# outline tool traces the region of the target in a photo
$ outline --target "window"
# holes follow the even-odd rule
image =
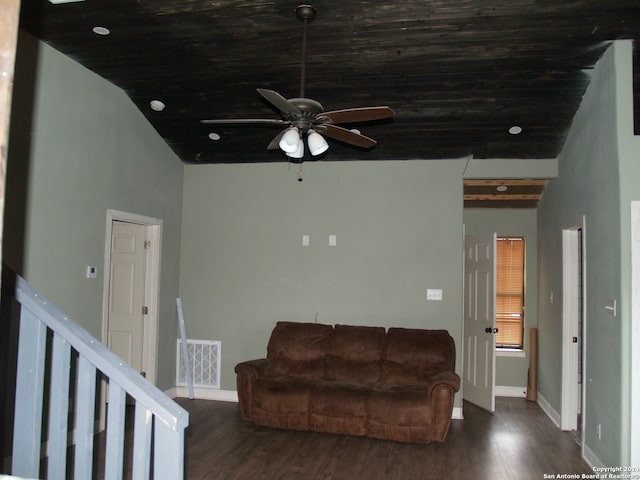
[[[519,237],[497,238],[496,261],[496,326],[498,330],[496,337],[496,347],[522,349],[523,345],[524,318],[524,271],[525,265],[524,258],[525,246],[524,238]]]

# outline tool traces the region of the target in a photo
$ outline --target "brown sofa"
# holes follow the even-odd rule
[[[241,418],[265,426],[363,436],[415,443],[443,442],[449,430],[455,393],[459,388],[460,378],[455,372],[455,347],[453,339],[446,330],[430,330],[391,328],[341,325],[335,326],[311,323],[278,322],[271,335],[267,349],[267,358],[240,363],[235,367]]]

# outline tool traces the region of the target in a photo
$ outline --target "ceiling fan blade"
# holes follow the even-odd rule
[[[376,107],[372,107],[354,108],[330,111],[321,113],[321,116],[327,117],[334,123],[350,123],[363,122],[386,119],[394,118],[395,114],[393,110],[387,106],[378,106]]]
[[[286,115],[301,114],[301,112],[298,108],[283,97],[278,93],[272,90],[258,88],[257,90],[260,95],[266,100],[274,106],[281,112]]]
[[[326,136],[349,144],[368,149],[371,148],[377,144],[375,140],[360,134],[351,131],[342,127],[330,124],[324,124],[321,133]]]
[[[287,130],[283,130],[277,135],[272,140],[267,146],[267,150],[275,150],[279,149],[279,143],[283,135],[285,134]]]
[[[231,124],[229,125],[238,124],[257,124],[278,125],[289,124],[286,121],[278,119],[206,119],[199,122],[206,124]]]

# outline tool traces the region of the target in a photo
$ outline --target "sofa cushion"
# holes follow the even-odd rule
[[[395,328],[390,328],[387,334],[387,340],[382,359],[381,382],[385,384],[424,385],[429,383],[433,375],[439,372],[448,371],[453,372],[455,367],[455,349],[453,341],[447,330],[430,330]]]
[[[373,389],[367,399],[367,436],[377,438],[406,442],[428,443],[433,440],[432,426],[433,418],[433,410],[428,389],[423,387],[413,387],[396,385]]]
[[[253,420],[256,424],[290,429],[305,430],[309,429],[309,398],[314,381],[310,378],[286,376],[288,377],[263,377],[256,380],[252,390],[252,410]]]
[[[380,363],[385,342],[385,327],[350,326],[346,325],[336,325],[330,339],[330,343],[326,366],[326,379],[332,381],[351,381],[371,385],[379,381],[380,375]]]
[[[271,335],[267,349],[267,356],[269,363],[267,370],[267,375],[281,375],[302,376],[323,378],[324,374],[325,358],[329,344],[329,338],[333,329],[331,325],[311,323],[278,322]]]
[[[309,400],[310,414],[310,429],[322,432],[347,434],[352,435],[366,435],[366,401],[371,388],[357,383],[345,382],[318,382],[313,386]]]

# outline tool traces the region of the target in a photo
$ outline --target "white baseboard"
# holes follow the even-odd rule
[[[494,392],[495,396],[503,397],[507,397],[526,398],[526,387],[508,386],[500,386],[496,385],[494,388]]]
[[[552,421],[558,429],[561,429],[561,416],[540,393],[537,394],[538,400],[537,402],[542,409]],[[598,467],[603,467],[605,466],[595,453],[584,443],[582,457],[592,469]]]
[[[589,466],[593,469],[597,467],[606,467],[603,463],[587,445],[584,445],[584,452],[583,457]]]
[[[460,420],[464,419],[463,412],[463,408],[461,407],[454,407],[452,412],[452,416],[451,418],[456,420]]]
[[[194,390],[195,399],[224,401],[229,402],[238,402],[238,398],[237,391],[222,390],[206,388],[196,388]],[[181,397],[179,398],[189,398],[188,387],[176,386],[164,391],[171,398]]]
[[[559,429],[561,424],[561,419],[560,415],[542,395],[539,392],[537,395],[538,398],[537,402],[542,409]]]

